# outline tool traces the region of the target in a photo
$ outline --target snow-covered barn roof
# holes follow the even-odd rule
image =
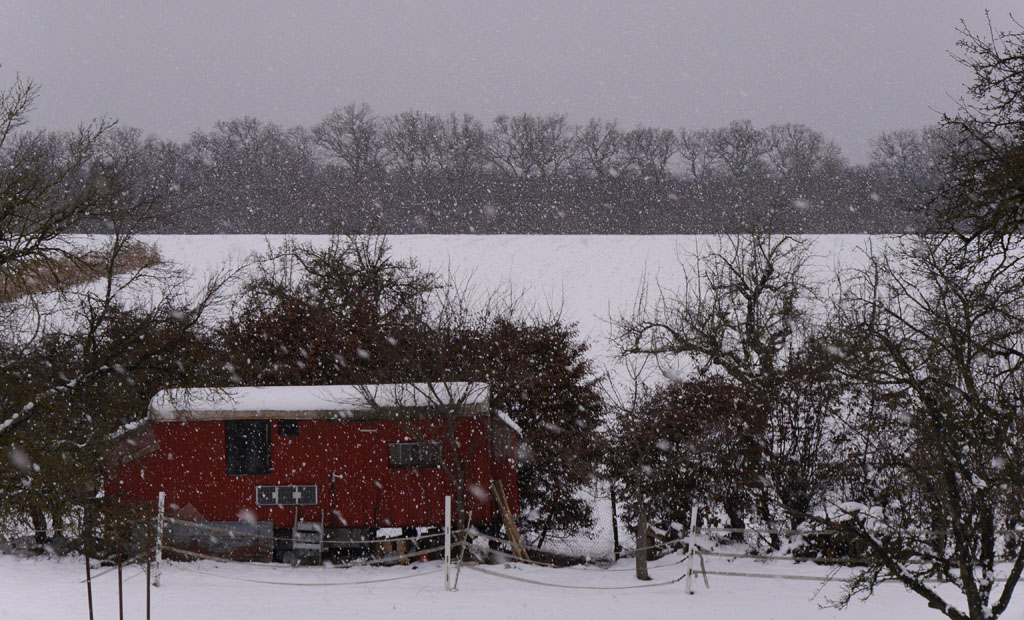
[[[206,421],[240,419],[329,419],[338,420],[377,419],[397,410],[454,405],[464,407],[463,413],[470,415],[486,413],[489,405],[489,386],[485,383],[444,382],[439,383],[348,385],[232,387],[228,388],[180,388],[160,391],[149,402],[149,420],[157,422]],[[496,417],[520,435],[521,431],[507,415],[500,414]]]

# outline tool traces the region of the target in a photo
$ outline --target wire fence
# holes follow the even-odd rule
[[[486,532],[472,526],[446,531],[422,531],[415,535],[387,536],[396,530],[378,530],[379,537],[327,540],[321,527],[314,545],[297,528],[284,537],[267,523],[262,531],[252,523],[195,522],[160,514],[140,545],[128,552],[119,549],[117,563],[90,574],[88,557],[86,580],[91,590],[92,582],[117,570],[119,593],[124,582],[146,574],[148,596],[150,562],[156,561],[156,578],[151,582],[158,585],[161,557],[238,564],[230,557],[190,546],[174,534],[202,532],[213,543],[233,542],[242,545],[255,541],[272,550],[303,544],[315,563],[331,569],[369,568],[409,563],[415,572],[397,574],[390,572],[353,574],[351,579],[308,580],[308,573],[293,573],[294,579],[281,578],[281,562],[248,562],[247,566],[267,568],[268,573],[215,571],[203,563],[175,562],[167,565],[173,572],[198,574],[220,579],[285,587],[341,587],[416,579],[445,572],[445,589],[455,589],[462,566],[479,575],[541,587],[571,590],[631,590],[673,586],[686,580],[686,592],[693,593],[692,580],[697,579],[710,589],[714,578],[787,580],[826,583],[851,579],[861,567],[872,566],[872,557],[849,553],[832,557],[801,553],[807,540],[825,541],[847,535],[842,530],[824,529],[697,527],[695,510],[690,528],[677,525],[663,532],[651,527],[647,544],[638,545],[631,528],[623,525],[609,493],[595,485],[586,498],[594,513],[591,527],[575,532],[525,531],[520,541],[506,532]],[[600,577],[567,579],[559,576],[582,572],[614,574],[638,571],[636,567],[616,560],[647,555],[647,569],[658,572],[659,580],[606,584]],[[495,564],[518,565],[558,571],[535,570],[525,573],[496,569]],[[331,549],[358,549],[357,556],[337,561]],[[140,569],[123,579],[122,566],[133,565]],[[786,570],[801,563],[808,563],[820,569]],[[920,536],[945,533],[916,530],[905,534]],[[944,580],[930,577],[922,583],[940,583]],[[1006,578],[993,575],[993,581],[1006,582]],[[774,538],[776,545],[769,547],[764,543]],[[738,559],[756,562],[735,564]],[[450,585],[454,566],[454,586]]]
[[[615,523],[615,519],[594,518],[596,529],[579,536],[550,536],[543,545],[533,544],[539,537],[516,542],[501,531],[496,536],[472,527],[451,530],[450,514],[445,532],[424,532],[415,536],[393,536],[335,541],[362,548],[364,556],[340,562],[323,562],[329,541],[321,539],[314,555],[323,569],[370,569],[352,573],[330,571],[332,575],[349,575],[348,579],[311,578],[308,572],[282,572],[282,563],[246,562],[251,571],[219,571],[202,562],[173,562],[163,564],[171,572],[266,586],[312,588],[359,586],[413,580],[444,574],[444,590],[456,590],[462,567],[486,578],[567,591],[629,591],[674,587],[693,595],[695,580],[711,591],[713,579],[764,579],[820,583],[819,592],[827,583],[852,579],[857,573],[856,564],[869,565],[870,556],[824,558],[777,550],[761,552],[757,545],[747,545],[737,541],[762,540],[767,536],[786,537],[795,542],[811,535],[826,538],[844,535],[843,531],[754,528],[696,527],[696,510],[692,512],[690,529],[674,528],[673,537],[655,535],[639,547],[629,531]],[[86,580],[92,617],[92,583],[116,571],[119,605],[123,617],[123,584],[145,574],[146,578],[146,618],[150,617],[150,585],[159,585],[162,556],[238,565],[233,559],[181,546],[174,536],[175,528],[204,532],[212,542],[226,539],[259,540],[272,547],[309,541],[300,538],[262,533],[243,523],[229,525],[189,521],[159,514],[140,547],[130,557],[119,549],[116,563],[91,573],[91,560],[86,556]],[[613,560],[648,555],[647,570],[656,571],[658,579],[632,581],[624,576],[609,580],[598,575],[637,572],[637,568]],[[779,564],[826,563],[815,572],[793,572]],[[376,571],[376,567],[409,563],[410,572]],[[926,578],[921,583],[944,583],[940,578]],[[1007,577],[991,576],[993,582],[1006,582]],[[732,564],[737,560],[751,560],[757,563]],[[124,578],[124,567],[135,568]],[[496,564],[520,570],[502,570]],[[708,566],[708,559],[721,560]],[[150,569],[155,562],[155,579]]]
[[[600,570],[633,570],[611,568],[616,560],[634,557],[638,551],[648,552],[653,558],[688,547],[687,528],[677,524],[665,530],[649,529],[649,544],[638,549],[633,528],[622,517],[607,488],[594,484],[583,497],[591,508],[593,520],[590,527],[573,532],[545,531],[522,531],[522,546],[531,554],[529,562],[540,566],[559,567],[592,566]],[[865,565],[873,561],[870,556],[847,553],[828,555],[808,553],[820,549],[809,543],[825,544],[847,534],[837,529],[803,529],[756,527],[738,528],[700,526],[694,532],[706,538],[700,550],[704,556],[730,560],[747,559],[776,563],[789,562],[847,566]],[[324,550],[359,547],[368,552],[387,556],[330,563],[339,568],[382,565],[415,560],[442,552],[444,532],[426,531],[413,536],[386,535],[367,539],[323,540],[318,542]],[[494,536],[472,527],[453,531],[456,544],[467,538],[475,542],[466,542],[465,547],[478,561],[487,558],[508,561],[519,561],[511,550],[512,544],[505,535]],[[292,535],[281,536],[240,530],[236,528],[166,517],[166,523],[225,537],[288,544],[295,540]],[[212,559],[216,557],[193,549],[169,546],[168,551],[189,557]],[[947,534],[924,529],[906,533],[919,536]],[[773,550],[769,545],[774,535],[783,548]],[[1019,535],[1018,531],[1006,530],[995,533]]]

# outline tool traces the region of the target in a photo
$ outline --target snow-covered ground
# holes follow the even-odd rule
[[[839,582],[822,585],[819,581],[709,576],[710,590],[697,578],[694,596],[686,595],[684,582],[666,583],[686,574],[680,556],[669,556],[654,563],[651,586],[635,580],[628,559],[610,569],[487,566],[485,572],[463,567],[456,592],[444,592],[440,562],[404,566],[343,569],[214,563],[210,561],[165,563],[161,588],[151,589],[152,618],[235,620],[245,618],[439,618],[542,619],[610,618],[787,619],[791,620],[836,618],[844,620],[895,618],[910,620],[942,617],[919,598],[895,584],[884,585],[866,602],[854,601],[845,611],[824,607],[841,591]],[[0,619],[37,620],[62,620],[87,617],[87,600],[83,559],[22,559],[0,554]],[[828,569],[816,565],[767,564],[754,561],[709,559],[707,570],[813,576],[825,575]],[[145,618],[145,576],[133,565],[124,569],[125,618]],[[111,572],[94,579],[93,598],[97,618],[117,617],[117,572]],[[1024,601],[1018,599],[1004,617],[1024,617]]]
[[[388,237],[396,257],[415,257],[424,268],[454,275],[461,282],[469,280],[478,291],[506,290],[521,295],[525,305],[542,312],[553,311],[578,324],[582,335],[591,344],[593,356],[601,366],[611,362],[609,318],[631,311],[645,275],[649,284],[673,288],[680,284],[681,264],[697,248],[720,241],[718,236],[556,235],[401,235]],[[282,243],[285,236],[238,235],[142,236],[143,241],[156,244],[164,258],[181,264],[199,275],[227,264],[238,264],[253,252],[263,252]],[[811,272],[826,285],[837,268],[863,263],[862,246],[882,239],[859,235],[824,235],[815,237]],[[298,241],[327,244],[328,236],[296,236]]]

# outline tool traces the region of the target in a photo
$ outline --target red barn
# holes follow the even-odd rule
[[[350,386],[290,386],[180,389],[160,392],[151,400],[147,422],[127,435],[118,469],[106,485],[106,494],[130,501],[156,501],[159,491],[165,491],[168,515],[199,523],[209,531],[224,528],[249,535],[212,537],[179,525],[171,531],[172,543],[209,551],[216,544],[203,544],[203,539],[229,547],[218,551],[238,556],[265,557],[269,551],[261,536],[306,541],[294,549],[308,548],[311,535],[319,549],[374,538],[379,528],[411,528],[443,525],[445,494],[462,499],[475,524],[500,524],[499,508],[490,491],[492,481],[501,482],[511,511],[517,512],[515,448],[519,429],[504,413],[490,411],[488,386],[479,382]],[[278,542],[274,551],[278,558],[293,547]]]

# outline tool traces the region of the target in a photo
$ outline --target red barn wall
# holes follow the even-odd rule
[[[277,435],[277,420],[270,420],[271,473],[250,475],[226,474],[224,421],[176,422],[150,422],[150,427],[158,448],[150,454],[124,464],[107,485],[107,494],[155,502],[158,492],[164,490],[169,513],[190,505],[196,512],[187,517],[216,521],[233,521],[245,518],[273,522],[276,528],[291,527],[296,519],[320,522],[322,509],[326,527],[376,527],[441,525],[444,518],[444,495],[454,495],[452,484],[441,467],[397,468],[388,467],[388,443],[414,441],[397,424],[381,421],[339,422],[299,419],[299,435]],[[488,417],[460,419],[456,434],[459,445],[473,449],[462,461],[467,464],[468,507],[477,523],[498,518],[496,506],[489,498],[490,480],[501,480],[513,512],[518,506],[513,449],[515,439],[511,432],[488,435]],[[317,484],[318,504],[307,506],[256,506],[255,490],[256,485],[310,485]],[[422,421],[426,436],[441,437],[429,427],[437,422]]]

